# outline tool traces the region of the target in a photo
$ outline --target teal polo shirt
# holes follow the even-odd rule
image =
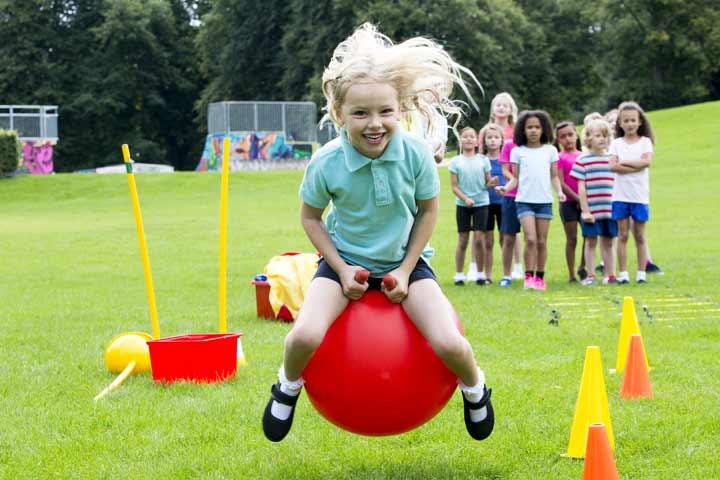
[[[339,254],[348,264],[361,266],[369,270],[373,277],[379,277],[397,268],[405,257],[407,246],[418,209],[416,200],[427,200],[436,197],[440,190],[439,178],[432,154],[423,140],[396,129],[382,156],[376,159],[371,159],[362,155],[352,146],[343,128],[339,137],[318,150],[307,166],[300,190],[301,199],[311,207],[323,209],[332,201],[333,209],[326,219],[328,232]]]
[[[451,173],[455,173],[458,178],[458,186],[463,193],[474,201],[474,206],[478,207],[489,205],[489,194],[486,186],[485,173],[491,171],[491,164],[487,157],[477,154],[470,157],[461,154],[452,158],[448,169]],[[456,205],[461,206],[466,206],[465,202],[456,196]]]

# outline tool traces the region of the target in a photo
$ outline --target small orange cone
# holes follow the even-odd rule
[[[640,398],[652,398],[653,394],[646,362],[645,361],[645,353],[642,338],[638,333],[631,336],[630,346],[625,370],[625,374],[620,392],[620,396],[625,399]]]
[[[586,451],[586,455],[583,470],[583,480],[619,480],[618,474],[610,447],[607,435],[603,423],[589,425]]]

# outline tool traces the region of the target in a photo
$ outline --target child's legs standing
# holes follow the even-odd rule
[[[492,279],[493,267],[494,256],[493,252],[494,244],[494,233],[493,229],[488,231],[484,232],[484,239],[485,255],[484,264],[483,268],[487,279]],[[500,237],[500,243],[502,246],[502,237]]]
[[[492,279],[493,264],[494,232],[496,222],[499,230],[501,226],[501,204],[490,204],[488,212],[488,217],[484,235],[485,258],[483,268],[487,279]],[[502,248],[502,234],[500,234],[500,244]]]
[[[601,253],[604,264],[604,275],[609,278],[610,277],[614,277],[616,275],[613,251],[613,237],[602,236],[600,239],[600,245]]]
[[[632,232],[636,245],[637,252],[638,272],[643,272],[646,270],[647,258],[647,246],[645,238],[645,222],[633,221]]]
[[[520,230],[520,224],[517,215],[516,203],[514,197],[503,197],[501,230],[502,236],[502,254],[503,276],[507,278],[511,278],[513,258],[513,254],[516,244],[516,238],[517,234]]]
[[[469,237],[469,233],[471,229],[472,215],[472,209],[464,206],[456,205],[456,221],[458,233],[458,242],[455,253],[455,257],[456,273],[458,274],[464,271],[464,267],[465,255],[467,248]],[[457,281],[460,278],[456,278]]]
[[[479,230],[473,230],[473,250],[475,251],[475,255],[473,259],[478,267],[478,271],[481,272],[485,270],[483,268],[485,259],[485,248],[484,244],[485,238],[484,232]]]
[[[547,258],[547,240],[550,222],[550,219],[536,217],[535,225],[536,229],[537,254],[536,265],[536,270],[540,272],[544,272]]]
[[[577,227],[580,220],[580,210],[577,202],[572,201],[560,202],[559,208],[560,216],[563,223],[566,238],[565,249],[566,264],[568,269],[569,278],[572,282],[575,278],[575,254],[577,243]]]
[[[456,272],[463,272],[464,266],[465,256],[469,239],[469,232],[458,232],[458,241],[455,253],[455,258]]]
[[[408,315],[423,336],[428,341],[435,352],[449,369],[458,376],[464,384],[470,386],[475,385],[484,380],[479,377],[478,369],[471,346],[457,328],[455,322],[452,307],[435,280],[425,278],[411,283],[408,290],[408,294],[402,305]]]
[[[524,252],[525,270],[531,272],[537,271],[537,240],[536,223],[534,215],[529,214],[520,218],[524,236],[525,246]]]
[[[617,247],[618,269],[622,277],[627,272],[627,244],[629,236],[629,220],[631,213],[631,204],[623,201],[612,201],[612,219],[616,221],[618,232],[616,249]],[[621,281],[623,278],[619,278]]]
[[[472,248],[474,255],[473,259],[477,266],[479,276],[478,277],[478,281],[485,278],[484,273],[484,259],[485,255],[484,238],[484,231],[486,228],[488,216],[488,207],[486,204],[485,206],[473,207],[472,216],[473,243]]]
[[[589,275],[594,275],[595,259],[595,255],[598,236],[585,236],[585,253],[584,251],[585,258],[585,264]]]
[[[636,245],[637,252],[638,270],[640,276],[644,281],[644,273],[646,269],[647,259],[647,243],[645,237],[645,225],[649,218],[649,206],[645,204],[633,203],[632,206],[631,214],[633,222],[631,228]]]
[[[349,301],[344,295],[340,283],[325,277],[316,277],[312,281],[305,295],[304,302],[295,321],[292,329],[285,338],[284,367],[285,376],[289,381],[294,381],[300,378],[305,367],[311,357],[322,341],[329,327],[345,308]]]

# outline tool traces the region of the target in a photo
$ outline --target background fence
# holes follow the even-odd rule
[[[282,102],[260,101],[227,101],[211,103],[208,108],[208,131],[209,135],[218,134],[264,132],[283,132],[287,142],[312,143],[323,144],[338,135],[331,124],[324,125],[322,129],[318,127],[317,105],[313,102]]]
[[[21,141],[51,140],[58,141],[58,106],[52,106],[7,105],[0,105],[0,128],[7,129],[17,130]]]

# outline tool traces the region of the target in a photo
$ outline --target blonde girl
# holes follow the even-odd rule
[[[484,233],[484,275],[485,283],[491,284],[493,275],[493,267],[494,231],[497,224],[500,245],[502,245],[502,235],[500,231],[502,219],[502,211],[503,197],[493,189],[489,189],[489,205],[487,226]],[[480,132],[480,139],[481,153],[487,157],[490,163],[491,169],[490,174],[492,178],[497,178],[499,186],[505,185],[506,181],[499,159],[502,146],[504,141],[502,127],[493,123],[489,123],[482,128]]]
[[[494,97],[491,101],[489,123],[493,123],[499,125],[503,130],[503,136],[506,141],[512,140],[514,127],[516,121],[518,117],[518,108],[512,96],[506,92],[501,92]]]
[[[446,366],[458,376],[463,399],[465,426],[472,438],[481,440],[489,436],[494,427],[494,414],[483,372],[477,365],[471,345],[457,330],[449,304],[423,254],[437,219],[440,184],[432,153],[423,140],[403,132],[398,123],[403,111],[416,110],[433,126],[433,107],[446,114],[459,114],[459,108],[448,98],[454,85],[460,86],[472,101],[462,78],[464,73],[477,82],[471,72],[455,62],[443,48],[433,41],[418,37],[396,44],[369,24],[365,24],[337,46],[322,78],[327,115],[340,128],[340,136],[316,152],[306,170],[301,187],[301,222],[307,235],[322,257],[293,327],[285,340],[284,360],[263,416],[263,431],[270,441],[281,441],[289,432],[303,381],[303,370],[333,322],[351,300],[358,300],[368,288],[379,288],[384,275],[391,274],[398,284],[392,289],[382,289],[390,301],[400,304]],[[325,225],[321,216],[332,199],[333,206],[332,225]],[[369,282],[361,283],[355,280],[356,273],[364,269],[370,272]]]

